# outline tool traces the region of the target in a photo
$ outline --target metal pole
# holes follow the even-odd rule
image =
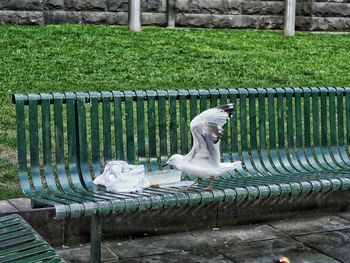
[[[129,4],[128,9],[129,7],[128,14],[128,18],[129,30],[133,32],[140,32],[141,30],[141,11],[140,0],[129,0]]]
[[[90,228],[91,234],[90,232],[91,237],[90,250],[90,262],[93,263],[100,263],[101,261],[101,238],[102,232],[101,217],[97,215],[92,215],[91,218],[91,224]]]
[[[175,22],[176,16],[175,12],[176,0],[167,0],[167,26],[171,28],[174,28],[175,26]]]
[[[285,0],[285,13],[284,30],[284,34],[287,36],[294,36],[295,32],[295,22],[296,4],[296,0]]]

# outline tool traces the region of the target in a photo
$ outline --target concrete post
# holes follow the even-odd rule
[[[294,36],[295,32],[295,23],[296,5],[296,0],[285,0],[285,13],[284,30],[284,34],[287,36]]]
[[[175,26],[175,22],[176,16],[175,12],[176,0],[167,0],[167,26],[171,28],[174,28]]]
[[[129,0],[128,20],[129,30],[133,32],[140,32],[141,30],[141,9],[140,0]]]

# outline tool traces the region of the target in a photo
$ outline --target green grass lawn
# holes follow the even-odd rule
[[[123,26],[62,25],[40,26],[11,26],[1,25],[0,30],[0,194],[0,199],[20,196],[20,190],[17,182],[16,153],[15,111],[10,99],[13,93],[133,89],[245,87],[300,86],[348,86],[350,82],[350,35],[323,35],[299,33],[293,38],[284,37],[281,32],[273,31],[186,29],[169,29],[150,27],[144,27],[142,33],[131,33]]]

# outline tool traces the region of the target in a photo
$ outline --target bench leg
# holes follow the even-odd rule
[[[101,217],[97,215],[93,215],[91,218],[91,227],[90,225],[91,230],[91,234],[90,253],[90,262],[93,263],[100,263],[101,261],[101,238],[102,232]]]

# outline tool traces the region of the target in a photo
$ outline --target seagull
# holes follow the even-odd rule
[[[223,135],[224,131],[223,127],[232,116],[236,108],[234,104],[227,104],[206,110],[195,117],[190,124],[190,128],[193,139],[193,146],[190,152],[185,155],[175,154],[170,157],[164,166],[175,166],[176,168],[184,173],[198,177],[193,185],[197,183],[204,178],[210,177],[211,179],[210,183],[206,189],[209,190],[215,182],[218,176],[238,168],[242,166],[241,162],[237,161],[232,163],[220,163],[220,140]],[[187,191],[192,185],[186,188]]]

